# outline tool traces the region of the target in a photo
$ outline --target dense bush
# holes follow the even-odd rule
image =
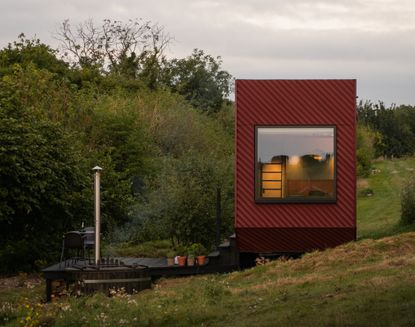
[[[59,250],[56,246],[59,242],[62,232],[77,224],[80,225],[80,218],[86,216],[91,209],[90,200],[87,187],[90,182],[82,166],[82,157],[74,146],[74,139],[62,129],[59,125],[46,120],[39,119],[19,108],[10,107],[6,109],[2,106],[0,117],[0,227],[1,232],[0,245],[0,270],[28,269],[38,259],[51,259]],[[13,110],[13,114],[7,114],[9,110]]]
[[[205,116],[194,110],[179,97],[163,92],[152,93],[148,99],[145,94],[140,100],[150,105],[151,111],[144,107],[141,112],[148,127],[147,137],[153,141],[151,167],[140,186],[145,190],[140,196],[141,201],[136,201],[132,211],[130,223],[117,231],[114,236],[115,239],[125,241],[144,241],[160,238],[169,238],[182,243],[201,242],[208,246],[214,241],[215,229],[216,189],[222,189],[223,227],[223,235],[230,233],[232,228],[233,214],[233,145],[232,136],[225,131],[222,124],[213,118]],[[164,101],[162,106],[156,106],[160,101]]]

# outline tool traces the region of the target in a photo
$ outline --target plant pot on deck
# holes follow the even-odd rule
[[[186,258],[188,257],[184,256],[178,256],[178,265],[183,267],[184,266],[186,265]]]
[[[206,256],[204,255],[200,255],[196,257],[196,262],[198,266],[202,266],[206,264]]]
[[[175,252],[173,251],[167,251],[166,256],[167,266],[174,266],[176,264],[175,261]]]
[[[195,257],[191,255],[190,254],[187,258],[187,265],[190,266],[194,266],[195,264]]]

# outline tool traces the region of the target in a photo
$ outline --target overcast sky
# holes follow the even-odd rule
[[[35,35],[46,43],[56,48],[57,42],[51,36],[64,19],[69,19],[73,25],[90,18],[99,23],[105,18],[127,21],[128,19],[141,18],[163,25],[175,40],[169,48],[170,56],[181,57],[189,55],[193,48],[203,49],[209,54],[222,56],[224,68],[236,78],[268,79],[347,78],[357,79],[359,99],[382,100],[387,104],[415,104],[415,1],[411,0],[261,0],[187,1],[163,0],[159,1],[123,0],[112,1],[98,0],[0,0],[0,44],[2,48],[15,39],[21,31],[30,37]]]

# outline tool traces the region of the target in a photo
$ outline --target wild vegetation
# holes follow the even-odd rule
[[[382,102],[375,104],[371,102],[361,102],[357,106],[358,122],[357,151],[358,167],[357,171],[359,176],[367,176],[370,172],[370,163],[372,159],[380,157],[389,158],[397,158],[414,155],[415,151],[415,107],[407,105],[395,106],[386,107]]]
[[[80,228],[82,222],[92,226],[93,198],[92,166],[103,166],[102,183],[103,231],[107,242],[140,242],[150,240],[169,239],[176,244],[202,243],[209,248],[214,240],[216,191],[220,189],[222,200],[224,234],[230,233],[232,228],[233,196],[233,107],[226,98],[230,91],[231,76],[221,69],[221,60],[197,50],[185,58],[166,60],[164,50],[169,40],[162,28],[139,20],[126,23],[106,20],[100,27],[89,21],[73,29],[68,21],[64,22],[60,33],[63,49],[59,52],[35,39],[26,39],[24,35],[0,51],[0,272],[31,270],[56,260],[63,231]]]

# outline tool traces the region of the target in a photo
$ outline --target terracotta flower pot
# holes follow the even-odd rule
[[[186,264],[186,258],[188,257],[184,256],[179,256],[178,259],[178,265],[181,266],[185,266]]]
[[[174,264],[174,258],[170,257],[168,257],[167,260],[167,265],[169,266],[173,266]]]
[[[201,266],[205,265],[206,261],[206,256],[204,255],[199,255],[201,256],[197,256],[197,265]]]

